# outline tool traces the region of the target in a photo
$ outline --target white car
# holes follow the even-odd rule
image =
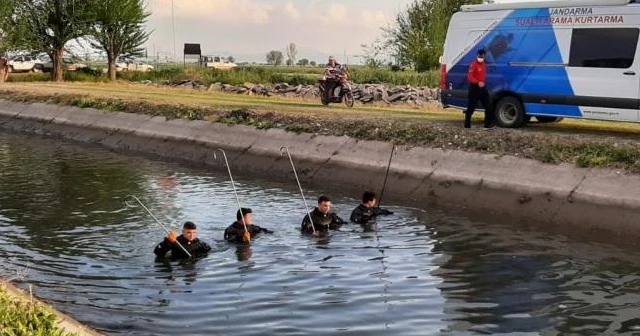
[[[126,58],[120,57],[116,62],[116,71],[138,71],[142,72],[151,71],[155,68],[151,65],[146,63],[139,60],[135,60],[130,58]]]
[[[51,59],[50,59],[48,55],[44,55],[39,58],[35,65],[35,69],[44,72],[51,72],[53,68],[53,63]],[[63,59],[63,68],[68,71],[74,71],[86,67],[86,65],[81,63],[74,62],[73,58],[65,57]]]
[[[229,70],[238,66],[235,63],[229,62],[228,59],[217,56],[201,56],[200,65],[206,68],[213,68],[219,70]]]
[[[34,57],[27,55],[17,56],[12,59],[8,62],[9,72],[32,72],[35,70],[36,60]]]

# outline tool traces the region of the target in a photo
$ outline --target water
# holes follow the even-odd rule
[[[453,335],[567,335],[640,334],[640,262],[639,253],[609,245],[577,241],[566,237],[468,219],[437,210],[389,206],[396,214],[379,219],[377,229],[367,231],[353,224],[325,238],[308,238],[297,231],[304,212],[293,178],[284,184],[238,175],[236,187],[243,203],[254,209],[254,222],[277,232],[256,238],[250,247],[237,247],[221,241],[224,228],[232,222],[236,205],[226,172],[113,154],[98,148],[84,147],[46,139],[0,134],[0,259],[0,274],[15,281],[24,289],[33,284],[36,295],[77,319],[109,335]],[[152,250],[165,234],[140,208],[126,207],[123,199],[130,194],[138,195],[161,219],[177,224],[190,219],[198,225],[199,236],[212,245],[213,251],[206,257],[196,261],[155,260]],[[330,192],[338,214],[347,219],[351,209],[357,205],[358,191]],[[310,190],[307,194],[313,199],[325,190]]]

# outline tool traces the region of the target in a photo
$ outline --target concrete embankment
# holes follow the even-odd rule
[[[488,221],[535,224],[556,232],[578,234],[601,238],[607,236],[630,240],[640,237],[640,176],[623,174],[616,171],[597,168],[579,168],[569,165],[552,165],[521,158],[427,148],[400,146],[393,159],[384,198],[386,203],[392,202],[408,205],[452,207],[473,214],[487,215]],[[348,137],[332,137],[290,133],[280,129],[259,130],[249,126],[218,124],[205,121],[167,120],[161,117],[39,104],[16,103],[0,100],[0,124],[4,130],[49,135],[87,143],[99,144],[109,148],[155,155],[209,165],[223,169],[221,162],[214,159],[214,149],[225,148],[233,171],[288,181],[292,179],[289,160],[281,155],[280,146],[288,146],[297,165],[299,176],[306,186],[324,186],[328,183],[338,186],[348,185],[350,190],[379,190],[383,181],[391,148],[389,143],[356,140]]]
[[[18,302],[31,302],[50,309],[57,317],[58,327],[68,333],[76,334],[80,336],[100,336],[101,334],[83,325],[69,316],[57,311],[50,306],[36,299],[29,294],[24,292],[11,284],[0,280],[0,288],[4,288],[9,296],[12,300],[18,300]],[[2,331],[0,327],[0,332]]]

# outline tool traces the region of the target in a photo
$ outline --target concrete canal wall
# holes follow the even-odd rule
[[[16,300],[19,302],[30,302],[47,308],[56,315],[59,327],[68,333],[74,333],[80,336],[100,336],[101,334],[80,323],[69,316],[57,311],[49,305],[36,299],[29,294],[24,292],[11,284],[0,280],[0,287],[5,289],[7,294],[12,300]]]
[[[482,214],[489,221],[539,225],[553,231],[572,234],[607,235],[632,240],[640,236],[640,176],[623,174],[614,170],[594,168],[577,168],[571,165],[553,165],[521,158],[428,148],[400,146],[392,162],[384,197],[386,205],[390,202],[406,205],[451,207],[475,215]],[[360,141],[347,137],[333,137],[291,133],[280,129],[259,130],[249,126],[220,124],[205,121],[167,120],[162,117],[51,105],[39,103],[27,104],[0,100],[0,128],[10,131],[46,135],[88,143],[99,144],[108,148],[203,164],[224,169],[221,160],[214,158],[215,149],[222,148],[226,150],[232,170],[236,173],[257,175],[294,183],[288,158],[281,156],[280,146],[288,146],[296,164],[301,181],[306,186],[322,187],[328,183],[334,186],[348,186],[349,190],[381,190],[392,144],[373,141]]]

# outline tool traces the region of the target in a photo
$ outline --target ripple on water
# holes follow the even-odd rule
[[[0,258],[0,271],[24,288],[33,284],[36,294],[66,312],[109,335],[174,335],[179,331],[191,335],[253,335],[264,334],[287,335],[447,335],[630,334],[639,333],[640,273],[637,253],[604,244],[592,244],[542,232],[520,230],[455,216],[433,209],[421,209],[393,206],[394,215],[381,218],[375,226],[348,225],[324,238],[311,238],[300,234],[299,225],[305,211],[293,179],[284,184],[236,175],[236,188],[242,203],[254,209],[254,222],[276,232],[255,238],[251,246],[238,247],[221,241],[224,228],[234,220],[237,203],[225,171],[216,172],[113,154],[96,148],[81,147],[34,138],[0,135],[0,188]],[[139,197],[164,224],[178,230],[184,221],[191,220],[198,224],[199,235],[214,247],[207,257],[194,261],[156,260],[151,251],[166,233],[140,208],[126,207],[124,200],[130,193]],[[358,191],[331,192],[336,211],[345,219],[357,202]],[[310,201],[326,190],[305,190]]]

